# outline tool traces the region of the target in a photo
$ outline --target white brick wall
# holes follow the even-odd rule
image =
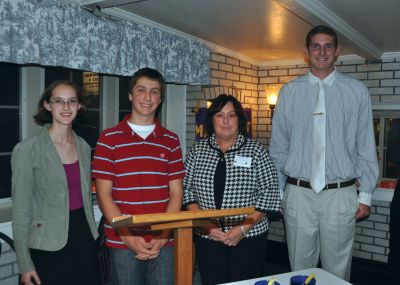
[[[206,99],[212,99],[223,93],[234,96],[242,103],[244,107],[252,109],[252,132],[253,138],[265,138],[260,140],[266,144],[268,139],[265,139],[268,134],[262,131],[257,128],[259,122],[263,123],[270,123],[270,111],[266,103],[258,103],[259,93],[259,86],[258,67],[231,57],[220,54],[213,54],[210,61],[211,77],[211,86],[203,86],[198,90],[194,91],[191,87],[188,88],[187,99],[187,105],[186,116],[190,123],[187,127],[187,140],[188,151],[194,142],[195,136],[195,129],[194,122],[195,114],[193,111],[195,107],[206,107]]]
[[[354,248],[354,255],[362,254],[360,255],[370,254],[370,259],[383,262],[387,262],[387,256],[389,249],[389,227],[388,225],[390,217],[390,203],[382,201],[373,201],[370,218],[367,220],[357,224],[356,243],[359,246]]]
[[[17,284],[18,276],[18,267],[16,263],[16,256],[14,252],[12,250],[9,245],[2,241],[1,240],[2,252],[0,259],[0,284],[3,285],[13,285]]]

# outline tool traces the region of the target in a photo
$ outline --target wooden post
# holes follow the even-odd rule
[[[192,285],[193,277],[193,267],[192,263],[193,257],[192,228],[179,228],[174,230],[175,255],[174,256],[175,260],[174,269],[174,277],[176,285]]]

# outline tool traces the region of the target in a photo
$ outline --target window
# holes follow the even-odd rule
[[[374,113],[374,129],[377,148],[380,171],[380,178],[399,178],[400,174],[400,111],[387,111],[386,112]]]
[[[70,80],[82,87],[87,107],[84,117],[77,120],[74,126],[74,131],[86,141],[93,149],[96,145],[99,133],[100,120],[99,116],[100,90],[100,77],[98,73],[58,68],[45,68],[45,87],[57,80]]]
[[[11,197],[11,154],[13,147],[20,141],[20,119],[19,115],[20,109],[20,68],[18,65],[5,63],[0,63],[0,86],[2,86],[2,90],[0,93],[0,128],[2,133],[2,137],[0,145],[0,199]]]
[[[132,105],[128,95],[129,91],[129,82],[131,78],[132,77],[121,77],[123,76],[119,77],[119,121],[121,121],[125,115],[131,114],[131,108]]]

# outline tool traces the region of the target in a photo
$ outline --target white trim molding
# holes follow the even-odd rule
[[[382,60],[389,60],[396,59],[400,59],[400,52],[387,52],[382,55]]]
[[[373,111],[400,111],[400,104],[389,104],[385,103],[387,104],[372,104],[372,106],[371,106]]]

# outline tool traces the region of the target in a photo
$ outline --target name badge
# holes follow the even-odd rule
[[[251,157],[247,157],[236,155],[234,159],[234,163],[233,164],[234,166],[250,168],[251,167],[251,163],[252,159]]]

